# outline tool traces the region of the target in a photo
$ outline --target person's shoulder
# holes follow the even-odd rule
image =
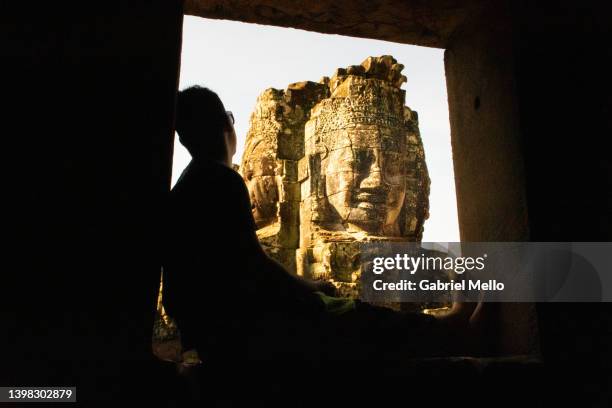
[[[189,166],[192,174],[197,174],[201,175],[206,174],[238,174],[234,170],[223,164],[219,162],[211,160],[203,160],[199,161],[192,161]]]
[[[188,191],[196,189],[200,192],[207,189],[212,193],[222,190],[246,190],[246,186],[242,177],[239,173],[229,167],[217,162],[211,161],[194,162],[192,161],[187,169],[173,188],[173,192],[180,194],[184,189]]]
[[[197,178],[207,178],[211,184],[215,185],[224,184],[228,184],[232,186],[240,185],[241,186],[245,184],[240,174],[231,168],[218,162],[211,161],[199,164],[195,166]]]
[[[232,177],[232,173],[236,173],[236,172],[219,163],[212,161],[194,161],[192,160],[182,173],[177,182],[175,188],[179,187],[186,184],[190,184],[192,182],[197,182],[207,178],[214,180],[220,177]]]

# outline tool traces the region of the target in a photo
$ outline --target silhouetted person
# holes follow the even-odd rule
[[[175,318],[181,333],[184,350],[196,349],[205,367],[216,367],[234,373],[246,371],[257,372],[259,363],[268,366],[284,366],[288,376],[300,372],[304,366],[327,367],[327,363],[364,358],[374,361],[384,361],[378,353],[383,347],[404,355],[423,355],[448,354],[447,325],[439,324],[432,316],[404,314],[352,300],[327,297],[323,292],[330,287],[293,276],[265,254],[258,241],[247,188],[241,176],[231,168],[231,160],[236,148],[236,138],[231,117],[216,94],[206,88],[192,87],[179,93],[176,127],[181,142],[192,155],[192,160],[169,195],[167,236],[169,241],[164,277],[164,303],[169,315]]]
[[[180,141],[191,154],[192,160],[170,193],[168,212],[169,255],[165,263],[164,284],[164,302],[167,312],[176,320],[182,335],[184,351],[195,347],[203,361],[220,358],[262,358],[280,350],[247,349],[256,343],[251,337],[261,337],[263,343],[273,345],[263,337],[280,339],[297,325],[302,327],[305,320],[318,319],[325,307],[315,291],[330,289],[327,285],[303,280],[290,274],[265,254],[258,241],[247,188],[240,175],[231,168],[231,160],[236,148],[236,138],[231,117],[216,94],[206,88],[192,87],[179,93],[176,126]]]

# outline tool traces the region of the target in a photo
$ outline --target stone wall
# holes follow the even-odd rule
[[[387,0],[383,2],[368,0],[320,0],[316,2],[306,2],[283,0],[184,0],[185,14],[217,19],[235,20],[245,22],[296,28],[313,31],[369,38],[434,47],[444,47],[455,29],[472,15],[476,14],[486,1],[480,0]]]

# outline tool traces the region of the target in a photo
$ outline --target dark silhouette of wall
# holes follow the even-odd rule
[[[95,7],[63,5],[2,4],[0,14],[2,22],[1,52],[3,109],[4,202],[2,235],[6,244],[2,278],[1,323],[3,359],[0,370],[0,385],[77,385],[79,401],[107,399],[155,398],[150,339],[160,267],[156,259],[160,197],[169,187],[174,101],[178,78],[182,9],[179,1],[136,1],[98,2]]]
[[[494,9],[487,9],[476,15],[452,36],[445,51],[445,64],[458,209],[461,240],[467,242],[509,242],[529,240],[528,210],[526,201],[525,176],[518,110],[520,101],[517,96],[512,36],[512,21],[508,19],[508,9],[499,6]],[[535,309],[532,304],[507,304],[490,304],[484,309],[487,329],[483,339],[483,352],[489,354],[532,354],[538,352],[538,344]]]
[[[525,148],[530,235],[532,241],[612,241],[612,161],[607,147],[612,130],[612,78],[612,60],[610,7],[598,2],[535,2],[523,1],[514,4],[517,80],[522,138]],[[603,407],[610,397],[612,382],[612,309],[609,304],[538,304],[538,315],[543,355],[554,389],[550,402],[579,403],[586,406],[594,402]]]
[[[612,237],[611,212],[611,162],[606,145],[606,135],[611,134],[610,97],[610,19],[605,6],[591,2],[526,2],[499,3],[470,20],[450,38],[445,57],[453,149],[462,240],[610,241]],[[496,305],[496,326],[489,327],[489,349],[505,352],[541,351],[548,373],[541,381],[549,404],[571,401],[584,404],[600,403],[609,397],[610,376],[607,371],[612,364],[612,322],[609,304],[595,304],[539,304],[535,307],[525,304]]]

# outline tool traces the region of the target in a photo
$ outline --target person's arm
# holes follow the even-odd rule
[[[269,269],[274,273],[278,274],[280,279],[284,279],[291,285],[300,290],[312,292],[322,292],[329,296],[336,296],[337,292],[334,285],[326,281],[317,281],[292,274],[286,270],[287,269],[275,260],[269,257],[259,243],[257,242],[261,256],[266,258],[265,262],[267,263]]]

